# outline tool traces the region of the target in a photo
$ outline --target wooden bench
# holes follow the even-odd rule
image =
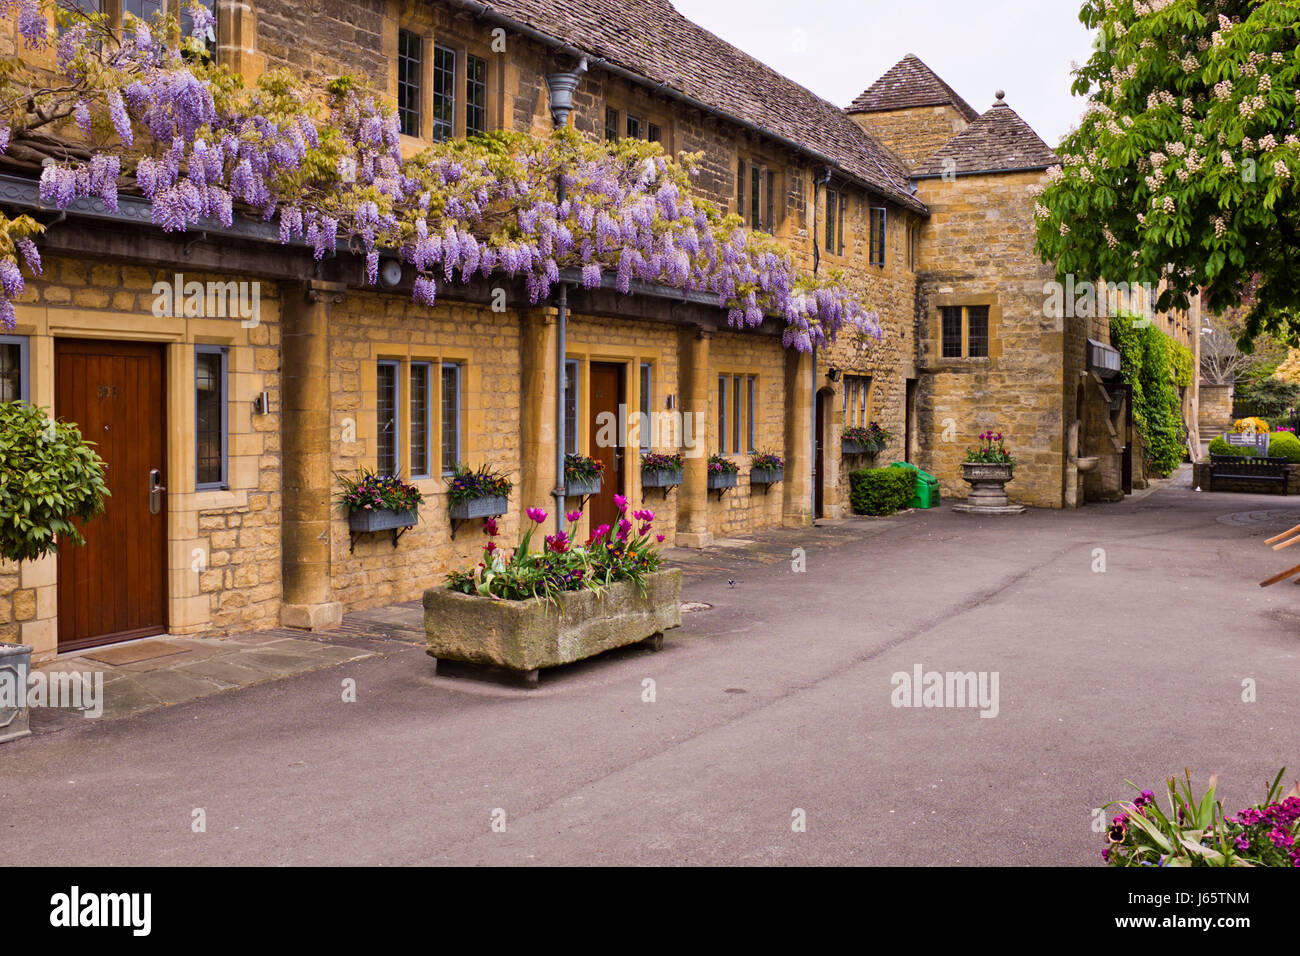
[[[1219,478],[1258,481],[1280,484],[1284,497],[1287,493],[1287,459],[1279,458],[1261,458],[1215,455],[1211,455],[1210,489],[1212,492],[1214,481]]]

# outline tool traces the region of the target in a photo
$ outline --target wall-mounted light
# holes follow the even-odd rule
[[[837,382],[842,378],[842,372],[840,369],[833,367],[829,367],[826,373],[828,380],[832,382],[832,383]]]
[[[397,259],[386,259],[382,264],[380,272],[381,279],[386,286],[391,287],[395,287],[401,282],[403,272],[401,264]]]
[[[269,391],[263,391],[253,399],[253,409],[255,414],[262,415],[269,414]]]
[[[675,396],[671,394],[666,396],[666,408],[670,411],[674,409],[675,405]]]

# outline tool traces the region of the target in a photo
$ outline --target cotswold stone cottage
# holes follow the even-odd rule
[[[577,533],[607,516],[615,493],[657,512],[670,545],[707,548],[714,538],[846,513],[849,470],[872,463],[841,454],[843,428],[878,421],[897,436],[876,462],[909,459],[939,477],[946,495],[964,494],[958,463],[981,430],[1002,429],[1020,460],[1012,498],[1042,508],[1082,503],[1075,458],[1094,453],[1109,462],[1090,479],[1099,498],[1116,491],[1124,435],[1107,393],[1105,321],[1044,317],[1044,285],[1052,273],[1033,256],[1032,186],[1041,183],[1056,157],[1001,98],[981,115],[914,57],[906,57],[845,110],[827,102],[682,17],[667,1],[416,0],[217,0],[216,57],[248,77],[286,67],[319,84],[348,73],[392,97],[411,153],[427,142],[501,128],[544,134],[552,128],[545,75],[586,63],[570,123],[587,137],[654,139],[670,153],[701,153],[698,190],[786,243],[806,268],[840,268],[882,318],[885,340],[867,345],[846,341],[811,357],[782,349],[779,325],[736,332],[711,298],[655,288],[571,290],[563,381],[556,370],[557,314],[505,280],[445,289],[432,309],[411,303],[410,278],[395,261],[379,287],[364,286],[361,262],[346,253],[319,263],[257,222],[170,235],[152,226],[146,203],[124,198],[117,213],[81,201],[62,219],[46,213],[45,271],[18,306],[18,330],[0,338],[0,399],[25,398],[81,425],[110,465],[108,513],[87,528],[87,546],[20,567],[0,564],[0,637],[33,645],[38,657],[147,635],[212,633],[271,626],[330,627],[345,610],[411,599],[479,556],[478,526],[452,531],[443,476],[458,462],[502,468],[516,483],[502,531],[513,538],[527,506],[553,507],[558,399],[563,392],[566,446],[604,459],[607,477]],[[403,537],[350,536],[334,476],[364,466],[404,476],[426,493],[420,524]],[[705,425],[677,490],[641,489],[640,451],[673,451],[674,439],[643,433],[612,449],[596,441],[597,417],[622,410],[690,414]],[[13,149],[0,161],[0,203],[41,216],[35,183],[41,156]],[[159,308],[157,283],[184,292],[194,281],[226,297],[220,316]],[[741,465],[740,487],[722,497],[707,490],[705,454],[734,456]],[[773,449],[786,458],[785,480],[769,489],[747,482],[748,454]],[[158,3],[96,0],[111,17],[154,11]],[[4,56],[19,55],[15,23],[0,35]],[[1185,342],[1187,322],[1160,317]],[[506,289],[506,310],[493,309],[495,288]]]

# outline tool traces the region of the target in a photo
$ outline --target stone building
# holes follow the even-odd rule
[[[711,298],[658,287],[571,289],[562,382],[554,361],[560,334],[553,302],[529,307],[525,290],[504,278],[443,289],[434,308],[411,302],[409,269],[367,287],[359,259],[346,253],[318,262],[259,221],[167,234],[152,225],[147,202],[124,196],[117,212],[80,200],[62,218],[40,208],[40,144],[14,143],[0,162],[0,204],[51,224],[41,244],[47,267],[17,305],[18,329],[0,338],[2,398],[23,397],[81,425],[110,465],[108,512],[87,528],[87,546],[18,567],[0,564],[0,638],[32,644],[38,657],[149,635],[215,633],[280,625],[317,628],[335,624],[345,610],[409,600],[479,557],[479,527],[451,525],[444,476],[455,463],[500,468],[515,482],[503,535],[514,538],[526,507],[552,507],[561,389],[567,449],[604,457],[607,479],[576,534],[609,513],[615,492],[655,511],[670,545],[708,547],[715,538],[846,514],[849,470],[871,462],[843,458],[839,438],[845,426],[878,421],[897,436],[878,461],[911,460],[940,477],[946,494],[962,494],[956,461],[988,425],[1007,431],[1022,461],[1012,497],[1043,508],[1080,504],[1068,436],[1089,403],[1087,339],[1105,341],[1105,330],[1042,318],[1044,267],[1032,254],[1032,185],[1042,181],[1053,154],[1002,100],[980,115],[913,56],[904,60],[844,111],[682,17],[666,0],[595,0],[578,6],[538,0],[253,0],[217,0],[216,57],[248,78],[283,67],[319,85],[345,72],[383,93],[401,108],[405,149],[498,127],[544,135],[552,124],[545,76],[586,62],[570,122],[587,137],[654,139],[670,154],[699,153],[697,191],[783,241],[806,269],[837,268],[882,318],[882,342],[842,339],[820,355],[783,350],[778,322],[738,332]],[[396,473],[420,486],[426,498],[419,525],[401,538],[350,535],[335,476],[361,467]],[[631,434],[613,450],[596,441],[596,416],[621,410],[689,414],[702,424],[700,454],[688,457],[683,484],[672,492],[641,488],[640,451],[677,449],[681,436]],[[219,316],[159,308],[159,290],[197,283],[238,296]],[[708,492],[704,453],[731,455],[741,466],[741,486],[724,496]],[[763,449],[786,457],[785,480],[771,489],[748,484],[748,453]],[[0,55],[19,55],[16,24],[0,29]],[[134,0],[98,0],[116,23]],[[494,290],[505,288],[508,309],[493,310]]]

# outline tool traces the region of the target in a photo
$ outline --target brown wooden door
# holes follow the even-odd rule
[[[590,392],[589,454],[604,464],[601,494],[592,497],[588,505],[591,529],[603,524],[614,527],[620,518],[613,499],[615,495],[624,493],[625,450],[621,444],[625,437],[616,429],[605,428],[602,435],[598,422],[610,420],[601,414],[612,415],[615,422],[621,422],[620,407],[625,401],[624,368],[619,364],[591,363],[589,372]],[[611,445],[607,441],[611,431],[615,434],[616,441]],[[601,438],[605,439],[605,447],[601,447]]]
[[[163,633],[167,622],[166,547],[166,493],[150,494],[152,484],[165,484],[165,371],[162,345],[71,340],[55,341],[55,415],[59,419],[77,424],[107,465],[105,479],[112,496],[106,499],[104,513],[81,527],[85,546],[62,542],[58,551],[58,649],[64,651]]]

